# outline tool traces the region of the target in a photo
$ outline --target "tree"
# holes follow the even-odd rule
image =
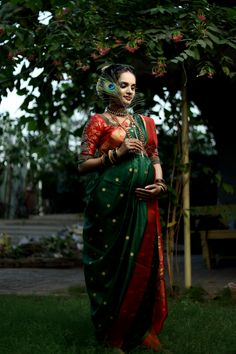
[[[165,82],[164,78],[174,74],[179,78],[184,67],[188,77],[195,78],[202,75],[210,77],[223,73],[233,78],[235,67],[234,61],[236,45],[235,27],[236,7],[229,7],[205,0],[184,1],[131,1],[117,0],[111,3],[105,0],[93,1],[82,0],[78,1],[48,1],[16,0],[6,1],[2,0],[0,12],[1,23],[0,27],[1,67],[0,81],[1,87],[1,97],[16,86],[18,95],[27,95],[21,109],[27,111],[27,117],[22,117],[19,122],[24,125],[34,124],[36,129],[46,129],[49,124],[53,123],[64,114],[70,117],[75,109],[91,109],[95,103],[94,88],[98,67],[102,64],[117,60],[133,64],[144,74],[157,78],[156,85],[162,87]],[[18,64],[22,65],[18,75],[13,75]],[[23,87],[22,80],[27,81],[27,86]],[[41,70],[35,73],[36,67]],[[44,21],[38,20],[44,16]]]

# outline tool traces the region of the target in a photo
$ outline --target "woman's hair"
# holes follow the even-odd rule
[[[113,64],[106,66],[101,69],[101,74],[99,78],[96,86],[96,90],[99,97],[105,100],[109,99],[111,97],[117,97],[117,82],[121,74],[125,72],[129,72],[135,75],[133,67],[129,65],[123,64]]]
[[[107,75],[109,76],[115,80],[117,81],[118,80],[120,75],[125,72],[130,72],[134,74],[134,69],[132,66],[124,64],[112,64],[107,66],[106,66],[102,68],[102,77],[103,75]]]

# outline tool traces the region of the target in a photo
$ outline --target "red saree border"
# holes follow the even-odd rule
[[[147,135],[148,137],[146,145],[150,144],[153,140],[155,143],[157,147],[158,145],[158,140],[155,125],[155,123],[153,119],[149,117],[145,116],[141,116],[141,117],[143,120],[147,131]]]
[[[158,207],[158,202],[157,205],[157,228],[158,242],[159,264],[157,282],[156,286],[159,290],[156,294],[156,298],[154,307],[153,312],[152,326],[150,330],[151,333],[159,333],[167,316],[168,311],[167,304],[167,299],[165,282],[164,273],[164,255],[162,233],[161,226],[160,215]],[[142,118],[145,122],[148,135],[148,139],[147,144],[154,140],[157,147],[158,143],[158,140],[155,127],[155,124],[152,118],[146,116],[142,116]]]
[[[153,207],[148,207],[147,226],[144,235],[139,254],[137,256],[136,262],[133,274],[128,288],[126,294],[125,298],[121,306],[118,318],[114,322],[108,334],[107,338],[107,342],[112,346],[117,347],[121,347],[123,343],[123,339],[125,335],[130,327],[133,321],[143,298],[148,282],[151,273],[151,269],[154,249],[154,238],[156,235],[156,214],[155,209],[153,204]],[[129,316],[126,315],[129,313]]]

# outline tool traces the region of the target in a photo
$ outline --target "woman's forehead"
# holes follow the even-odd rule
[[[131,84],[136,84],[136,78],[134,74],[130,72],[124,72],[120,74],[118,81],[121,82],[127,82]]]

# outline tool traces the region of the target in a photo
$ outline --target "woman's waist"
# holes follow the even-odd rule
[[[129,186],[131,185],[135,187],[141,187],[154,182],[155,174],[154,168],[151,162],[147,157],[140,154],[135,154],[135,156],[120,160],[118,163],[108,167],[101,173],[99,178],[101,178],[116,184],[121,185]]]

